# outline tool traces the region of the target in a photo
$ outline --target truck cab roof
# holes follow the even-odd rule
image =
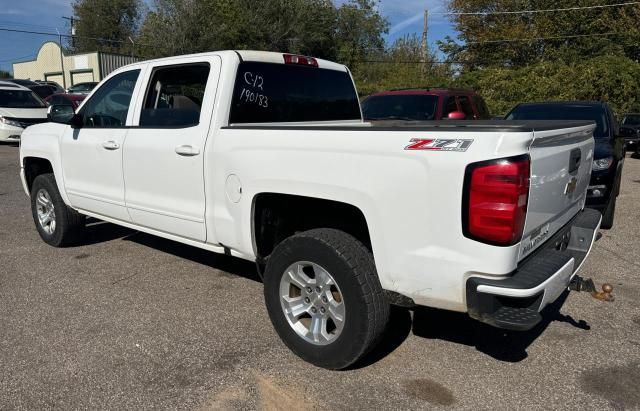
[[[399,95],[436,95],[438,96],[443,95],[457,94],[466,95],[473,95],[478,94],[474,91],[469,89],[443,88],[405,88],[401,89],[394,89],[372,94],[371,96]]]
[[[10,90],[17,91],[15,90],[29,91],[29,89],[28,88],[13,82],[7,81],[0,81],[0,90]]]
[[[252,62],[259,62],[279,64],[286,64],[285,56],[303,57],[312,60],[317,63],[318,68],[335,70],[344,72],[348,71],[347,67],[341,64],[322,59],[296,55],[288,53],[249,50],[223,50],[221,51],[215,51],[192,54],[174,56],[161,58],[134,63],[123,67],[124,68],[142,63],[154,63],[167,62],[189,58],[211,56],[219,56],[223,58],[239,58],[241,62],[245,61]]]

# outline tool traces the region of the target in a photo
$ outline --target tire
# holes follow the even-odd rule
[[[600,229],[612,229],[614,222],[615,212],[617,197],[613,194],[610,199],[603,215]]]
[[[34,180],[31,191],[31,206],[33,219],[39,234],[43,241],[52,246],[57,247],[62,247],[75,244],[80,240],[85,224],[85,217],[69,207],[64,202],[58,190],[54,175],[50,173],[38,175]],[[47,211],[49,215],[53,219],[47,218]]]
[[[319,367],[330,369],[343,369],[353,364],[369,352],[379,341],[387,325],[390,307],[379,281],[372,254],[362,243],[350,235],[336,229],[315,229],[291,236],[280,243],[269,257],[265,271],[264,286],[265,303],[272,323],[283,342],[300,358]],[[294,303],[286,303],[287,299],[300,302],[295,311],[303,313],[296,317],[293,312],[288,316],[285,311],[285,306],[292,307]],[[311,288],[311,293],[304,289],[304,284],[313,287],[317,284],[323,285],[321,291]],[[315,320],[323,332],[310,333]],[[295,277],[299,281],[292,281],[289,273],[301,274]],[[338,321],[341,313],[343,322]],[[324,321],[316,319],[323,317],[324,313]]]

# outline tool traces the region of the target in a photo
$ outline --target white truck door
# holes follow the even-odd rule
[[[125,201],[132,220],[136,224],[197,241],[206,241],[204,156],[206,139],[211,121],[221,63],[219,57],[181,59],[179,64],[160,63],[150,64],[144,88],[137,105],[134,120],[135,127],[130,128],[124,148],[124,159]]]
[[[82,114],[83,123],[81,128],[67,127],[61,141],[61,153],[64,184],[69,200],[73,207],[85,210],[124,221],[130,221],[124,201],[124,185],[122,169],[122,149],[127,132],[126,123],[135,86],[140,74],[139,68],[117,74],[102,84],[82,107],[79,113]]]

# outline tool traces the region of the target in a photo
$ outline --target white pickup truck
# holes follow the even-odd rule
[[[264,297],[272,323],[284,342],[300,357],[323,368],[340,369],[353,364],[373,347],[386,329],[390,304],[420,305],[464,312],[482,322],[507,329],[528,330],[541,320],[540,311],[564,292],[594,243],[601,218],[600,213],[583,208],[592,165],[594,125],[586,122],[522,121],[444,121],[389,127],[363,122],[357,94],[350,72],[345,66],[309,57],[253,51],[222,51],[141,62],[118,69],[101,82],[74,114],[70,107],[51,106],[49,123],[31,126],[22,135],[20,158],[22,183],[31,200],[33,219],[44,242],[59,247],[79,241],[86,215],[194,246],[256,262],[264,283]]]

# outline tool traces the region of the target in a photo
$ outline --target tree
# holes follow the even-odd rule
[[[0,78],[11,78],[12,76],[10,72],[2,70],[0,70]]]
[[[546,61],[519,68],[493,67],[470,71],[462,73],[456,82],[458,86],[474,88],[482,94],[494,114],[505,114],[518,103],[528,101],[571,100],[586,100],[607,101],[617,113],[640,111],[640,97],[637,92],[640,81],[640,65],[624,56],[599,56],[578,63],[552,62]]]
[[[366,63],[358,65],[358,69],[354,73],[358,91],[362,95],[368,95],[375,92],[392,89],[403,88],[428,87],[446,86],[451,83],[451,75],[448,65],[435,63],[436,59],[435,53],[428,51],[426,56],[423,55],[420,39],[414,34],[397,39],[389,49],[368,54]]]
[[[388,33],[389,22],[379,12],[377,8],[377,2],[372,0],[350,0],[337,9],[336,35],[337,53],[337,60],[345,64],[353,70],[357,70],[358,65],[369,55],[379,54],[385,47],[384,34]]]
[[[453,61],[458,72],[454,82],[461,86],[474,88],[484,96],[493,114],[504,114],[519,102],[550,100],[606,100],[619,112],[640,109],[637,94],[640,83],[639,46],[636,40],[640,37],[640,29],[636,22],[640,17],[640,8],[632,6],[598,7],[574,10],[517,14],[496,14],[500,11],[537,10],[594,6],[604,4],[593,0],[572,0],[561,3],[549,0],[451,0],[449,7],[454,13],[453,21],[458,32],[457,41],[449,37],[439,47]],[[471,12],[485,12],[490,14],[460,14]],[[526,39],[523,41],[499,41],[506,39]]]
[[[131,41],[135,36],[141,18],[143,5],[141,0],[74,0],[72,7],[75,21],[76,36],[73,40],[70,48],[75,52],[85,52],[100,51],[120,53],[130,53],[134,50]]]
[[[252,0],[241,0],[242,6],[247,12],[247,23],[243,31],[243,37],[251,40],[251,48],[274,51],[283,51],[314,56],[322,58],[336,59],[335,33],[336,10],[330,0],[264,0],[258,3]]]
[[[237,0],[206,0],[202,1],[184,0],[155,0],[153,7],[146,17],[140,29],[139,42],[144,44],[141,50],[143,55],[147,57],[154,57],[193,53],[228,48],[227,45],[239,37],[241,22],[240,12]]]
[[[635,60],[639,58],[640,47],[637,42],[640,32],[637,22],[640,18],[640,8],[634,5],[610,7],[586,8],[575,10],[514,14],[496,14],[501,11],[538,10],[595,6],[619,1],[571,0],[560,3],[554,0],[450,0],[449,10],[454,12],[453,21],[458,32],[457,41],[449,37],[441,45],[442,50],[455,60],[468,62],[471,67],[499,65],[518,66],[528,65],[535,61],[553,61],[561,59],[568,63],[599,55],[623,55]],[[503,42],[504,39],[537,39],[533,40]],[[460,14],[483,12],[490,14]]]
[[[251,0],[156,0],[153,8],[143,23],[140,34],[140,42],[154,46],[145,46],[145,54],[152,56],[171,55],[225,49],[252,49],[300,53],[330,58],[335,57],[334,32],[336,11],[330,0],[265,0],[258,2]]]

